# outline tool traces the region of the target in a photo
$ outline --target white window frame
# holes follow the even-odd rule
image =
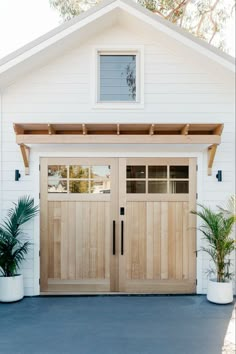
[[[94,48],[93,59],[93,68],[91,71],[91,87],[94,88],[92,95],[92,103],[93,109],[112,109],[127,109],[131,110],[142,109],[144,108],[144,46],[135,46],[131,45],[129,46],[101,46]],[[136,100],[128,102],[118,101],[107,102],[99,101],[100,77],[100,55],[136,55]]]

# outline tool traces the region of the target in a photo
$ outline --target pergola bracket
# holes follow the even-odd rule
[[[208,176],[211,176],[212,174],[212,168],[214,161],[217,149],[218,144],[215,144],[211,145],[208,149]]]
[[[24,164],[25,168],[25,175],[29,175],[29,163],[30,153],[30,149],[27,145],[23,144],[20,144],[20,148]]]

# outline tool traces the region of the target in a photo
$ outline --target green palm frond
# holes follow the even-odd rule
[[[223,212],[222,208],[218,207],[218,211],[214,211],[206,206],[199,204],[200,210],[198,211],[192,211],[191,213],[198,216],[202,220],[202,224],[200,225],[199,229],[203,235],[203,238],[208,242],[208,247],[202,247],[201,250],[209,254],[211,258],[215,265],[217,276],[218,281],[222,282],[232,277],[232,273],[229,272],[230,265],[230,261],[228,258],[235,248],[235,240],[231,236],[234,224],[236,220],[234,215],[231,213],[227,213]]]
[[[226,216],[230,216],[234,217],[235,222],[236,220],[236,196],[234,195],[232,196],[231,196],[224,207],[218,206],[219,210],[225,214]]]
[[[34,205],[34,199],[28,196],[24,196],[20,198],[19,199],[17,203],[13,203],[14,207],[9,210],[8,214],[6,219],[0,227],[0,229],[2,229],[7,233],[16,237],[17,237],[19,230],[20,227],[25,223],[34,217],[38,212],[38,207]]]
[[[19,199],[17,203],[13,203],[14,207],[10,209],[8,213],[6,218],[0,226],[0,274],[7,277],[16,275],[18,270],[28,251],[31,244],[27,241],[24,242],[20,240],[20,237],[24,235],[22,231],[22,225],[23,225],[37,215],[38,211],[38,206],[34,206],[34,200],[28,196],[26,196]]]

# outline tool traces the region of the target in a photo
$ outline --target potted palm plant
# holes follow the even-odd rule
[[[24,294],[23,285],[23,276],[18,273],[20,265],[25,258],[30,246],[30,242],[21,240],[25,236],[22,229],[23,225],[34,217],[38,212],[38,206],[34,206],[34,200],[28,196],[20,197],[17,203],[14,203],[14,207],[9,210],[7,215],[0,227],[0,302],[10,302],[17,301],[23,298]]]
[[[212,302],[220,304],[226,304],[233,301],[233,292],[231,279],[234,276],[230,270],[231,266],[230,254],[235,250],[235,241],[231,236],[236,219],[235,212],[218,207],[218,210],[214,211],[212,209],[202,205],[199,205],[201,209],[200,211],[193,211],[191,212],[201,218],[202,223],[199,229],[202,233],[207,245],[201,248],[201,250],[209,254],[215,268],[209,270],[209,274],[214,274],[214,278],[210,278],[208,282],[207,299]],[[231,205],[233,200],[231,199]]]

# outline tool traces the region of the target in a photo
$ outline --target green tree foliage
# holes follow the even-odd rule
[[[235,0],[129,0],[139,3],[162,18],[166,19],[185,29],[192,34],[200,38],[221,49],[226,49],[224,40],[222,37],[223,30],[227,21],[232,15],[235,8]],[[103,0],[49,0],[52,7],[58,10],[63,20],[68,20],[92,7]]]
[[[75,180],[70,180],[70,192],[73,193],[89,193],[89,171],[89,167],[79,166],[70,166],[70,168],[69,175],[70,179],[77,179]],[[90,180],[90,188],[92,189],[94,182]],[[92,173],[91,171],[91,176],[90,178],[93,178]]]

